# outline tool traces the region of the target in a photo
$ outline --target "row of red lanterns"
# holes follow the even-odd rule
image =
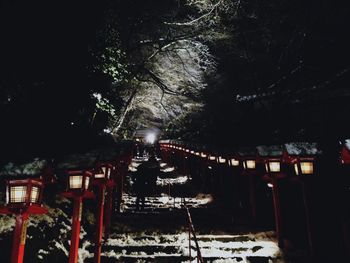
[[[241,157],[237,156],[236,158],[226,158],[219,155],[215,155],[208,152],[194,150],[184,147],[176,145],[170,144],[164,143],[166,144],[161,143],[159,148],[166,150],[175,150],[186,154],[203,158],[204,160],[211,161],[215,162],[219,164],[226,164],[230,166],[237,167],[241,164],[244,170],[252,170],[256,169],[257,163],[264,163],[266,173],[280,173],[282,170],[282,163],[289,163],[293,165],[294,169],[296,175],[310,175],[314,173],[314,157],[290,158],[270,158],[272,157],[263,158],[259,157],[255,158],[249,158]]]
[[[103,232],[104,210],[105,195],[106,189],[110,190],[116,186],[115,177],[117,170],[117,166],[110,163],[100,163],[93,169],[70,169],[66,171],[67,177],[67,190],[62,195],[68,198],[72,198],[74,205],[72,219],[72,229],[69,258],[69,263],[74,263],[78,262],[78,255],[81,215],[82,217],[82,202],[84,198],[93,198],[96,196],[92,191],[92,185],[97,186],[98,216],[97,230],[95,252],[95,263],[99,263],[101,256],[101,248]],[[6,182],[6,206],[0,208],[0,213],[7,214],[16,214],[16,220],[12,250],[11,263],[23,263],[26,232],[29,216],[35,214],[44,214],[48,211],[42,204],[44,186],[46,181],[52,182],[53,175],[51,173],[51,179],[47,180],[42,176],[35,178],[8,180]]]

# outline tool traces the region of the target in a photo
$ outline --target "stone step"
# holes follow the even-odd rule
[[[103,247],[103,256],[107,258],[111,257],[122,261],[123,262],[188,262],[189,254],[189,247],[188,233],[183,232],[178,234],[163,234],[145,235],[132,233],[121,235],[115,235],[106,242]],[[198,243],[201,249],[202,257],[208,262],[250,262],[254,258],[255,262],[280,262],[282,255],[275,241],[272,233],[260,233],[244,235],[198,235]],[[191,243],[191,256],[196,254],[193,240]],[[144,259],[147,261],[131,261],[134,259]]]

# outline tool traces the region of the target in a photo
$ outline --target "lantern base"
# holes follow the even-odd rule
[[[20,214],[24,213],[31,214],[44,214],[48,212],[48,209],[40,205],[34,204],[30,204],[32,205],[27,206],[9,205],[5,207],[0,207],[0,214]]]
[[[91,199],[95,197],[94,193],[90,191],[66,191],[68,192],[63,192],[62,195],[67,198],[73,198],[80,197],[84,198]]]

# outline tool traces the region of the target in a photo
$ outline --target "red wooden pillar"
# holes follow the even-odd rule
[[[28,213],[24,213],[22,214],[17,214],[16,217],[15,229],[13,241],[12,252],[12,256],[11,263],[21,263],[23,262],[24,252],[26,238],[27,228],[29,215]]]
[[[69,263],[77,263],[78,259],[78,254],[80,235],[81,218],[82,212],[82,196],[76,196],[73,198],[74,202],[73,210],[72,223],[72,229],[71,240],[69,258]]]
[[[106,202],[105,207],[105,215],[104,219],[105,223],[104,224],[105,226],[104,237],[107,238],[109,237],[111,225],[111,220],[113,208],[113,187],[109,186],[107,188]]]
[[[313,259],[315,255],[314,246],[313,234],[311,214],[310,212],[309,205],[308,191],[307,187],[306,182],[302,181],[301,184],[303,197],[303,201],[305,214],[307,230],[308,239],[309,247],[310,254]]]
[[[273,177],[272,180],[272,185],[273,199],[274,211],[275,223],[276,233],[278,241],[278,244],[281,248],[283,245],[282,226],[281,214],[281,210],[279,192],[279,186],[277,178]]]
[[[100,183],[98,186],[98,202],[97,221],[96,238],[95,245],[94,262],[96,263],[100,263],[101,261],[101,249],[102,245],[103,229],[104,206],[105,195],[105,191],[106,187],[104,183]]]
[[[257,213],[256,202],[255,185],[255,178],[254,174],[250,173],[248,174],[249,182],[249,198],[251,210],[251,214],[253,223],[254,225],[257,221]]]

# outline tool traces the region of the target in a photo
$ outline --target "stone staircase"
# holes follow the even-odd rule
[[[106,241],[104,246],[102,262],[170,262],[196,262],[196,258],[189,259],[189,241],[187,232],[173,234],[158,234],[132,233],[120,235],[116,235]],[[221,234],[197,235],[198,242],[201,249],[202,256],[205,262],[258,262],[281,263],[283,262],[281,253],[273,237],[273,233],[269,232],[261,233],[241,235],[229,235]],[[194,249],[194,242],[192,242],[191,256],[197,255]]]
[[[177,174],[176,170],[162,162],[162,169],[163,173],[157,181],[158,189],[157,196],[146,197],[144,210],[136,211],[135,206],[136,198],[132,191],[132,182],[128,192],[123,195],[123,201],[121,207],[121,213],[115,215],[111,237],[103,243],[102,263],[121,262],[125,263],[148,262],[172,263],[189,262],[197,262],[194,240],[192,236],[191,249],[191,259],[189,255],[189,242],[188,223],[185,210],[183,208],[184,198],[176,195],[176,191],[170,191],[190,184],[190,180],[186,180],[183,176]],[[213,262],[268,263],[284,263],[283,258],[274,236],[274,232],[261,232],[250,233],[239,231],[227,231],[227,227],[232,225],[229,218],[221,208],[215,208],[213,197],[207,194],[195,194],[197,195],[185,198],[186,204],[190,209],[197,233],[197,239],[204,262]],[[138,159],[133,162],[129,171],[134,172],[137,167],[143,160]],[[128,179],[130,184],[131,175]]]

